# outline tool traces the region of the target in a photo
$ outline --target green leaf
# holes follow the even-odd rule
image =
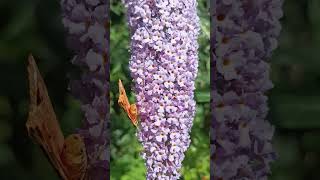
[[[204,91],[206,92],[196,92],[195,95],[196,102],[201,103],[206,103],[210,102],[210,92],[208,91]]]
[[[291,95],[293,96],[279,97],[274,97],[273,103],[274,107],[272,112],[276,123],[278,127],[290,129],[316,129],[320,128],[320,123],[319,119],[320,111],[320,96],[301,96],[299,97]]]

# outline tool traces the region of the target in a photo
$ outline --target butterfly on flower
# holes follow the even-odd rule
[[[26,123],[28,134],[32,139],[38,143],[61,178],[65,180],[86,180],[87,158],[86,150],[84,142],[82,138],[79,134],[71,134],[65,139],[54,111],[43,79],[41,76],[34,59],[31,54],[28,59],[28,66],[27,64],[30,97],[30,101],[28,119]]]
[[[132,123],[135,127],[138,127],[138,114],[136,104],[130,104],[123,85],[121,80],[119,78],[118,86],[119,84],[119,94],[118,103],[124,110],[126,112]]]

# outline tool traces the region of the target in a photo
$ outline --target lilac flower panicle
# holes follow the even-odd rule
[[[146,179],[150,179],[172,180],[179,179],[184,153],[187,149],[190,143],[190,133],[195,112],[194,91],[198,65],[198,56],[197,52],[198,46],[197,39],[199,32],[199,19],[197,15],[197,0],[123,0],[127,10],[128,23],[131,33],[131,55],[129,66],[134,83],[134,90],[136,95],[138,111],[140,119],[140,123],[137,135],[139,140],[142,144],[144,149],[142,156],[145,161],[147,172]]]
[[[214,9],[212,16],[212,23],[214,28],[211,41],[212,51],[212,76],[211,78],[213,86],[212,99],[212,111],[213,115],[211,131],[211,179],[244,179],[257,180],[266,179],[270,173],[270,164],[275,158],[275,154],[271,142],[274,131],[274,127],[266,120],[268,110],[266,93],[273,85],[269,77],[270,66],[268,62],[271,56],[272,51],[277,47],[277,39],[279,35],[281,27],[279,21],[282,15],[282,0],[246,0],[242,1],[220,0],[215,0]]]
[[[109,179],[109,127],[110,127],[108,119],[109,113],[109,97],[108,93],[109,71],[108,53],[109,31],[108,27],[109,19],[108,11],[109,9],[109,2],[105,0],[61,0],[62,15],[63,17],[62,22],[68,32],[68,43],[70,47],[75,55],[72,60],[73,64],[78,66],[83,71],[79,80],[73,79],[70,83],[70,87],[73,95],[81,101],[81,108],[84,113],[84,122],[82,128],[78,129],[78,133],[84,138],[88,159],[87,175],[94,180]]]

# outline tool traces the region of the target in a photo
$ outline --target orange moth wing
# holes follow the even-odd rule
[[[28,117],[26,124],[27,130],[29,135],[35,142],[39,144],[53,166],[61,178],[65,180],[84,180],[87,163],[87,158],[83,139],[77,134],[72,134],[65,139],[54,111],[43,79],[31,54],[28,59],[28,65],[27,65],[30,96],[30,101]]]
[[[41,147],[45,152],[52,164],[59,174],[63,179],[68,179],[66,174],[62,163],[60,159],[60,155],[64,142],[64,137],[52,106],[44,81],[41,76],[34,59],[31,54],[28,59],[28,66],[27,64],[29,86],[30,92],[30,101],[28,117],[26,124],[27,129],[29,136],[35,140]]]
[[[137,112],[137,108],[135,104],[130,104],[123,85],[121,80],[119,78],[119,84],[118,82],[119,88],[119,95],[118,102],[120,106],[124,109],[131,121],[133,125],[137,127],[138,123],[137,118],[138,114]]]

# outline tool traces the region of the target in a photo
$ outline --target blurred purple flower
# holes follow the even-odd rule
[[[212,99],[212,105],[213,117],[211,131],[211,179],[266,179],[271,172],[269,163],[275,159],[275,154],[271,142],[274,131],[274,127],[266,120],[268,110],[266,92],[273,87],[269,77],[270,65],[267,63],[271,56],[272,51],[277,47],[277,39],[279,35],[281,27],[279,20],[282,15],[282,0],[246,0],[242,1],[220,0],[216,0],[212,6],[214,10],[212,18],[212,24],[214,27],[211,41],[212,51],[212,82],[213,86]]]
[[[81,108],[84,113],[84,120],[82,128],[77,130],[84,139],[87,151],[88,159],[88,167],[87,172],[89,177],[94,180],[109,179],[109,143],[110,139],[109,132],[109,97],[108,93],[109,87],[109,65],[108,54],[109,30],[107,26],[109,22],[109,2],[100,0],[62,0],[61,4],[63,20],[62,21],[68,32],[68,42],[70,47],[75,55],[72,60],[73,64],[78,66],[81,70],[81,75],[80,79],[73,79],[70,83],[70,88],[74,96],[81,101]]]
[[[172,180],[179,179],[180,175],[179,171],[184,157],[184,153],[189,146],[190,142],[189,132],[190,133],[195,112],[194,91],[198,65],[198,56],[197,52],[198,46],[197,39],[199,31],[199,19],[197,15],[197,0],[124,0],[127,10],[128,22],[131,32],[131,52],[130,67],[131,75],[135,84],[134,89],[136,94],[138,111],[141,122],[138,132],[138,138],[141,142],[144,148],[142,156],[145,160],[147,168],[147,173],[146,178],[151,179]]]

